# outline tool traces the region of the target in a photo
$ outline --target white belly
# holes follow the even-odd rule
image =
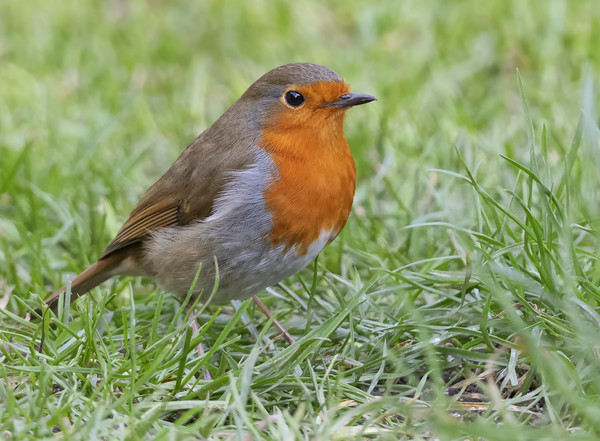
[[[181,242],[192,243],[201,235],[206,235],[206,230],[201,223],[178,231],[166,231],[156,235],[150,246],[160,247],[163,251],[160,266],[155,272],[156,279],[169,291],[183,295],[187,293],[200,265],[203,265],[193,292],[207,300],[213,290],[218,275],[218,289],[212,300],[216,302],[224,302],[233,299],[244,299],[256,294],[265,288],[289,277],[305,267],[318,255],[332,237],[332,232],[324,231],[317,240],[310,245],[306,253],[298,254],[296,245],[286,250],[284,243],[271,248],[256,238],[251,241],[235,239],[235,235],[211,247],[212,252],[208,254],[200,253],[195,249],[184,252],[175,252]],[[171,247],[164,247],[165,242],[169,242]]]
[[[309,247],[306,253],[298,254],[298,246],[283,244],[273,245],[269,236],[273,224],[270,215],[265,208],[263,193],[271,181],[277,178],[277,170],[264,150],[256,148],[256,163],[250,168],[232,173],[232,178],[215,202],[213,214],[205,219],[183,227],[168,228],[155,232],[147,244],[146,263],[149,272],[169,291],[182,295],[187,293],[200,266],[203,266],[193,292],[207,300],[217,282],[218,290],[212,299],[216,302],[247,298],[292,275],[308,265],[338,232],[324,231]]]

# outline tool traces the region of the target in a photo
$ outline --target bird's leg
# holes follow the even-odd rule
[[[285,328],[283,328],[281,324],[275,319],[273,319],[273,324],[281,333],[285,341],[291,345],[296,341],[294,339]],[[256,295],[251,298],[255,304],[268,319],[271,319],[273,316],[269,309],[265,305]]]
[[[199,326],[197,321],[195,317],[194,317],[191,324],[192,328],[192,336],[194,337],[199,334]],[[197,354],[201,357],[205,354],[202,342],[199,342],[197,346],[196,345],[196,350]],[[203,371],[203,380],[213,380],[208,370],[206,367]],[[190,312],[190,307],[189,305],[185,307],[188,313]]]

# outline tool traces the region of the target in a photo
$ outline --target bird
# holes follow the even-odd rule
[[[355,163],[344,133],[344,118],[349,108],[376,100],[373,95],[352,93],[349,86],[336,72],[322,65],[307,63],[293,63],[274,68],[255,81],[229,109],[186,147],[172,165],[144,194],[114,238],[96,261],[72,280],[70,287],[72,301],[113,276],[146,276],[154,279],[169,293],[185,297],[198,274],[192,298],[206,301],[216,285],[211,301],[219,303],[252,297],[261,306],[256,294],[302,270],[341,232],[351,212],[355,190],[356,172]],[[46,304],[55,311],[64,286],[46,299]]]

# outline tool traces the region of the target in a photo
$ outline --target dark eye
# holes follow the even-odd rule
[[[288,105],[292,107],[298,107],[300,106],[304,103],[305,99],[303,95],[297,91],[293,90],[291,90],[285,93],[285,100]]]

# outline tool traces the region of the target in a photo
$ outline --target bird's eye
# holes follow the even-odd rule
[[[292,107],[298,107],[300,106],[304,103],[305,99],[303,95],[297,91],[295,90],[290,90],[285,93],[285,100],[288,105]]]

